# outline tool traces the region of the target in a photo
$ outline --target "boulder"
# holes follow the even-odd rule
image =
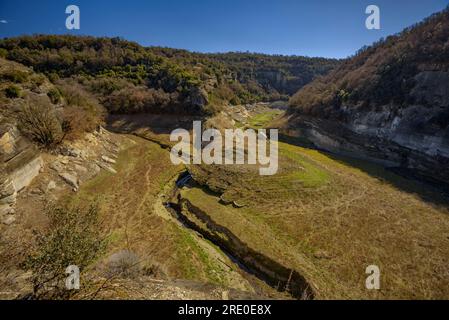
[[[10,132],[8,132],[10,131],[6,132],[0,136],[0,153],[6,154],[10,154],[14,152],[14,142]]]
[[[104,161],[111,164],[115,164],[116,162],[116,160],[112,159],[111,158],[106,156],[103,156],[101,157],[103,161]]]
[[[15,189],[17,192],[21,190],[30,184],[33,179],[39,174],[41,169],[43,165],[43,160],[40,155],[24,165],[18,168],[10,174],[10,177],[9,177],[13,184]]]
[[[56,184],[55,181],[51,180],[51,182],[50,180],[47,186],[47,190],[46,188],[47,191],[51,191],[55,189],[56,188]]]
[[[10,225],[16,221],[16,219],[14,215],[6,215],[6,216],[2,218],[2,223],[6,225]]]
[[[0,217],[5,215],[14,213],[15,210],[9,205],[1,205],[0,203]]]
[[[59,175],[66,183],[72,187],[77,190],[79,187],[78,178],[75,176],[69,173],[65,172],[61,173]]]
[[[69,146],[64,146],[59,149],[60,153],[65,156],[76,157],[74,158],[80,157],[84,157],[84,152],[81,150],[77,148]]]
[[[75,164],[74,167],[74,169],[76,172],[84,174],[88,172],[87,168],[81,165],[77,164]]]
[[[98,166],[101,168],[113,174],[116,174],[117,172],[116,170],[109,165],[104,163],[100,163],[99,161]]]

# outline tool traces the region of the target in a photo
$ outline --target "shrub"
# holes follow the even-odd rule
[[[93,111],[86,108],[75,106],[65,106],[63,112],[63,130],[65,134],[65,138],[69,140],[73,140],[79,138],[83,133],[87,132],[91,132],[98,128],[98,126],[102,124],[102,118],[103,116]]]
[[[67,139],[77,139],[82,133],[94,131],[98,126],[103,124],[105,113],[103,108],[95,97],[85,90],[79,84],[71,82],[63,83],[58,86],[59,91],[65,99],[67,106],[64,107],[63,114],[63,128]]]
[[[47,95],[52,103],[54,104],[58,104],[61,102],[62,98],[60,91],[56,88],[53,88],[48,91]]]
[[[6,73],[2,74],[2,79],[16,83],[23,83],[27,81],[29,76],[29,75],[27,72],[18,70],[11,70],[13,71],[4,72]]]
[[[58,74],[54,72],[52,72],[47,75],[47,76],[50,81],[54,84],[60,79]]]
[[[34,89],[38,88],[45,83],[45,76],[42,74],[35,74],[32,76],[31,83],[32,81],[32,86]]]
[[[165,92],[161,89],[157,90],[153,89],[148,89],[141,87],[130,87],[132,88],[125,89],[115,92],[106,98],[104,102],[105,107],[112,113],[128,113],[151,112],[161,112],[171,103],[175,102],[171,95]]]
[[[127,81],[128,80],[117,78],[108,78],[104,77],[99,79],[92,80],[89,84],[90,89],[92,92],[99,93],[106,96],[112,94],[112,93],[128,87],[132,85]]]
[[[12,85],[8,87],[4,90],[6,97],[7,97],[11,99],[17,98],[21,97],[21,90],[18,86]]]
[[[33,292],[32,297],[35,299],[62,298],[66,298],[71,291],[65,290],[64,283],[67,276],[65,273],[66,268],[71,265],[76,265],[82,273],[95,259],[104,247],[105,243],[104,239],[99,236],[100,225],[98,219],[98,210],[97,206],[93,205],[87,208],[56,206],[49,206],[46,211],[49,220],[49,224],[46,231],[37,233],[36,237],[35,246],[27,258],[25,263],[25,267],[32,272]]]
[[[6,49],[0,48],[0,57],[2,58],[6,58],[8,53],[8,51]]]
[[[135,278],[141,273],[140,267],[140,262],[138,257],[135,253],[128,250],[122,250],[114,254],[109,257],[107,267],[107,276],[110,277]]]
[[[17,121],[18,119],[19,128],[23,133],[31,139],[41,144],[46,147],[49,147],[62,140],[62,130],[60,122],[56,116],[54,108],[46,97],[34,96],[28,98],[25,104],[18,113]]]

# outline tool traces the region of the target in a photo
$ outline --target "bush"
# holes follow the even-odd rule
[[[16,83],[23,83],[27,81],[29,76],[29,75],[27,72],[18,70],[12,70],[14,71],[9,71],[2,74],[2,79]]]
[[[88,109],[76,106],[65,106],[63,112],[63,130],[65,134],[65,138],[69,140],[73,140],[81,137],[82,134],[88,132],[92,132],[98,128],[98,126],[102,124],[102,115],[96,113]]]
[[[54,72],[52,72],[47,75],[47,76],[51,83],[52,82],[54,84],[60,79],[58,74]]]
[[[71,82],[59,84],[58,88],[68,105],[64,107],[63,114],[63,128],[67,139],[74,139],[79,138],[82,133],[94,131],[98,126],[103,124],[105,115],[104,108],[101,106],[96,98],[85,90],[79,84]]]
[[[106,98],[104,102],[105,107],[112,113],[128,113],[151,112],[161,112],[170,104],[175,102],[171,95],[162,90],[148,89],[141,87],[130,87],[132,88],[125,89],[115,92]]]
[[[8,53],[8,51],[6,49],[0,48],[0,57],[2,58],[6,58]]]
[[[62,98],[60,91],[56,88],[53,88],[48,91],[47,95],[52,103],[54,104],[58,104],[61,102]]]
[[[135,278],[141,273],[140,266],[140,262],[138,257],[135,253],[128,250],[122,250],[114,254],[109,257],[107,267],[107,276],[110,277]]]
[[[37,89],[42,85],[44,84],[46,79],[44,75],[42,74],[34,74],[31,78],[32,89]]]
[[[11,99],[17,98],[21,97],[21,90],[18,86],[12,85],[8,87],[4,90],[6,97],[7,97]]]
[[[26,104],[21,109],[18,114],[17,121],[18,119],[19,128],[24,134],[34,141],[39,143],[46,147],[49,147],[61,141],[62,139],[62,130],[60,122],[56,116],[54,108],[46,97],[34,96],[27,99]]]
[[[98,207],[94,205],[84,209],[76,207],[74,208],[59,206],[51,206],[47,208],[46,213],[49,219],[49,224],[47,230],[36,234],[36,244],[32,251],[27,258],[25,263],[25,267],[32,272],[33,291],[32,298],[36,299],[61,298],[66,298],[71,291],[65,290],[64,282],[67,276],[65,273],[66,268],[71,265],[76,265],[82,273],[95,259],[104,247],[105,241],[99,235],[100,225],[98,219]]]
[[[131,86],[131,85],[127,80],[118,78],[107,78],[103,77],[105,78],[101,78],[90,81],[89,85],[90,89],[89,90],[96,93],[99,93],[105,96],[109,95],[115,92],[120,90]]]

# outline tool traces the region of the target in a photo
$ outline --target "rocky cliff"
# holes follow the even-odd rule
[[[386,162],[390,165],[411,169],[415,174],[427,176],[445,182],[449,180],[449,9],[428,18],[421,23],[362,50],[328,75],[311,83],[301,90],[291,99],[286,128],[290,133],[304,134],[320,147],[337,152],[349,152],[354,156],[373,159]]]

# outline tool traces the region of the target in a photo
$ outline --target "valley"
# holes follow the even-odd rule
[[[94,283],[101,283],[113,255],[118,252],[131,252],[138,257],[139,266],[135,274],[110,280],[112,288],[102,290],[98,297],[119,296],[123,298],[139,298],[139,290],[147,290],[147,295],[154,294],[153,281],[160,279],[159,285],[178,289],[185,293],[185,298],[194,297],[201,283],[211,285],[203,297],[208,297],[213,287],[219,298],[237,299],[253,297],[277,299],[394,298],[444,298],[448,287],[445,260],[448,255],[449,209],[444,203],[444,195],[429,189],[420,182],[405,179],[374,163],[357,161],[316,150],[311,143],[306,148],[303,141],[280,142],[280,173],[274,176],[259,176],[251,166],[234,166],[174,165],[169,161],[168,135],[158,134],[147,128],[114,118],[110,124],[116,133],[108,133],[120,148],[113,171],[102,170],[96,177],[83,183],[75,194],[69,190],[59,197],[60,201],[74,205],[97,202],[102,220],[102,233],[109,235],[107,249],[89,271]],[[260,107],[260,113],[254,108],[242,122],[264,128],[284,114]],[[382,291],[370,292],[364,289],[365,265],[378,264],[383,272]],[[176,188],[178,178],[187,168],[193,178]],[[34,207],[34,219],[42,215],[41,207]],[[18,206],[18,216],[32,218]],[[11,226],[8,231],[24,235]],[[90,296],[87,291],[79,298]],[[428,197],[421,197],[423,189]],[[172,298],[181,298],[173,293]],[[124,126],[119,130],[117,123]],[[39,178],[32,183],[39,184]]]
[[[297,298],[357,298],[410,298],[425,297],[441,298],[447,295],[447,277],[444,258],[447,254],[448,209],[445,203],[446,195],[419,182],[398,176],[381,165],[316,150],[310,146],[302,147],[294,141],[289,143],[280,143],[281,166],[279,176],[265,177],[252,173],[255,169],[250,167],[204,166],[190,165],[186,167],[193,177],[177,190],[175,181],[184,168],[180,167],[166,183],[157,206],[159,214],[170,221],[175,217],[182,221],[176,225],[183,230],[205,239],[223,257],[231,256],[227,263],[237,270],[243,261],[245,278],[251,270],[248,284],[250,289],[256,281],[256,291],[275,298],[278,294],[252,275],[261,269],[278,278],[278,284],[270,284],[281,291],[290,279],[288,291],[300,289],[300,294],[293,294]],[[370,264],[380,265],[385,275],[382,284],[383,290],[371,292],[364,289],[365,267]],[[256,112],[246,120],[248,124],[255,123],[263,127],[273,120],[272,111]],[[189,276],[201,281],[203,272],[197,269]],[[292,274],[302,280],[306,285],[292,281]],[[412,261],[422,261],[427,256],[425,264],[414,265]],[[217,279],[213,277],[205,279],[216,283]],[[302,294],[306,287],[309,294]],[[159,148],[168,155],[169,151]],[[206,256],[212,253],[206,250]],[[260,278],[266,281],[266,275]],[[263,124],[261,118],[267,119]]]
[[[161,47],[148,47],[119,38],[65,35],[34,35],[0,39],[0,299],[57,300],[125,299],[130,300],[294,300],[449,299],[449,44],[449,9],[445,9],[344,59],[332,59],[236,52],[220,53],[201,53]],[[270,142],[270,148],[251,150],[244,136],[223,144],[228,130],[267,130],[252,138]],[[176,154],[182,157],[177,146],[193,151],[194,137],[179,143],[170,137],[175,130],[190,137],[199,136],[198,148],[184,158],[190,161],[172,161]],[[77,266],[80,274],[80,290],[67,290],[66,267]],[[371,267],[380,271],[378,289],[366,285]],[[204,161],[204,151],[217,140],[221,145],[212,151],[217,161]],[[276,155],[275,162],[251,164],[246,158],[267,157]],[[266,165],[275,164],[273,174],[263,174]],[[225,156],[226,146],[232,150],[230,159]],[[214,138],[200,138],[214,131]],[[232,149],[241,142],[241,150]]]

